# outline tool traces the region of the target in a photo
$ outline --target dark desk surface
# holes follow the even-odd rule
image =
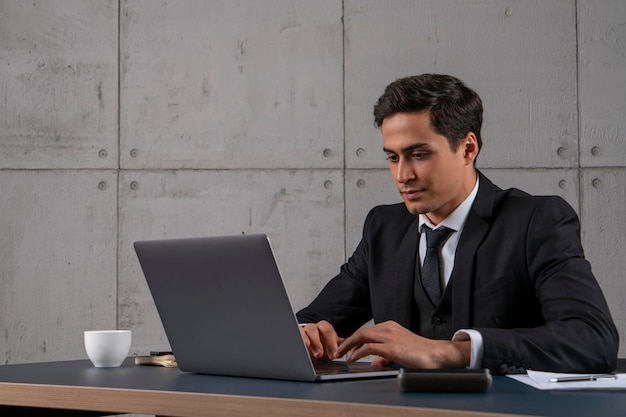
[[[0,366],[0,406],[42,406],[60,408],[52,393],[44,390],[51,387],[96,388],[107,389],[100,391],[117,393],[122,403],[121,394],[151,395],[155,398],[168,398],[163,393],[194,394],[185,398],[185,403],[191,398],[221,400],[244,403],[248,397],[261,398],[269,408],[292,404],[294,400],[300,402],[300,407],[308,407],[303,415],[324,415],[330,410],[321,406],[328,403],[352,406],[363,415],[363,406],[387,407],[379,410],[388,414],[392,407],[399,407],[397,415],[439,415],[442,410],[454,410],[513,415],[580,417],[586,416],[623,417],[626,413],[626,392],[569,392],[539,391],[506,377],[494,377],[494,383],[489,392],[482,394],[450,394],[404,393],[400,391],[395,379],[310,383],[246,378],[224,377],[181,373],[178,369],[147,366],[137,366],[129,359],[121,368],[94,368],[87,360]],[[21,396],[10,390],[23,388],[22,384],[42,389],[41,395],[52,395],[48,402],[39,402],[35,399],[11,399]],[[102,403],[87,409],[116,412],[122,411],[121,406]],[[137,407],[125,409],[129,413],[151,413],[150,409]],[[243,410],[236,410],[231,415],[244,415]],[[87,408],[75,404],[65,408]],[[205,415],[219,415],[217,411]],[[460,416],[468,413],[452,413]],[[190,413],[181,415],[203,415]],[[440,411],[433,414],[433,409]]]

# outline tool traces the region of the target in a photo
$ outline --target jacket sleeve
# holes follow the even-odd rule
[[[600,286],[593,274],[589,263],[584,257],[580,236],[579,220],[572,208],[562,199],[557,196],[544,199],[538,204],[531,217],[525,241],[526,266],[544,322],[541,326],[529,328],[478,328],[483,337],[484,345],[483,366],[497,373],[515,373],[529,369],[562,372],[608,372],[614,370],[616,364],[619,336]],[[525,314],[523,310],[516,314]]]
[[[341,266],[340,271],[335,277],[330,280],[310,305],[299,311],[296,315],[299,323],[312,323],[325,320],[331,323],[340,337],[347,337],[365,323],[372,318],[372,310],[370,304],[370,296],[368,280],[369,235],[368,231],[374,209],[366,217],[362,239],[348,262]]]

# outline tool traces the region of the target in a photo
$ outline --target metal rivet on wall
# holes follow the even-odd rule
[[[564,147],[559,147],[557,150],[557,154],[562,157],[564,157],[566,153],[566,148]]]
[[[567,181],[565,180],[560,180],[558,186],[562,189],[566,188],[567,184]]]
[[[136,158],[138,155],[138,150],[134,148],[130,150],[130,155],[132,158]]]
[[[106,158],[108,155],[108,153],[106,149],[101,149],[98,154],[100,158]]]
[[[512,16],[513,12],[513,8],[510,6],[506,8],[505,12],[505,16],[509,17]]]
[[[595,146],[591,148],[591,154],[594,156],[598,156],[600,152],[600,148],[596,146]]]
[[[133,190],[137,190],[139,186],[139,183],[136,181],[132,181],[130,184],[130,189]]]
[[[592,185],[594,188],[598,188],[601,187],[602,183],[600,179],[596,178],[595,177],[592,181]]]
[[[324,182],[324,187],[327,189],[331,189],[333,186],[333,182],[329,180],[328,180]]]
[[[98,183],[98,189],[101,190],[105,190],[107,187],[107,183],[104,181],[102,181]]]
[[[356,186],[359,188],[364,188],[365,186],[365,181],[363,179],[359,179],[358,181],[357,179]]]
[[[327,148],[326,147],[323,151],[323,156],[327,158],[331,157],[333,153],[331,149]]]
[[[359,157],[361,157],[365,156],[366,150],[362,148],[358,148],[356,151],[356,155]]]

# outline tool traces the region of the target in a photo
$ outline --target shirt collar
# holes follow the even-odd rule
[[[432,224],[424,214],[418,214],[419,218],[418,229],[421,233],[423,225],[426,225],[434,230],[444,226],[458,232],[462,229],[478,191],[479,185],[479,178],[477,174],[476,182],[472,191],[460,205],[445,219],[436,226]]]

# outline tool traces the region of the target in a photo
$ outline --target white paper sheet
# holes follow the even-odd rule
[[[511,378],[540,390],[626,390],[626,373],[615,374],[616,379],[601,379],[592,381],[560,382],[550,382],[551,379],[557,378],[577,376],[584,377],[598,375],[596,374],[582,374],[560,373],[544,372],[528,370],[526,375],[521,374],[517,375],[506,375]]]

